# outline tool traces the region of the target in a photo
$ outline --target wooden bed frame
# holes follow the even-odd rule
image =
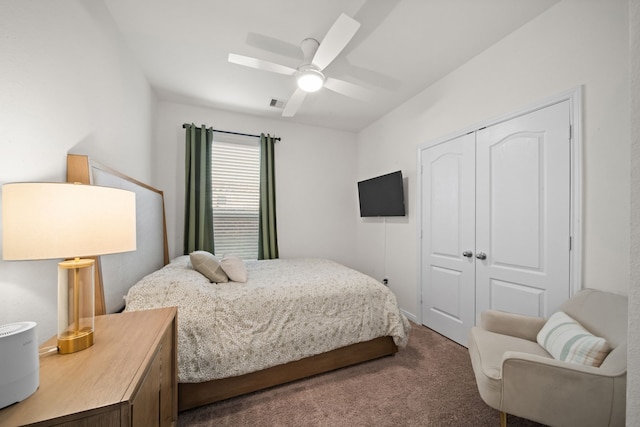
[[[259,390],[382,357],[395,354],[398,350],[391,337],[381,337],[372,340],[343,347],[331,351],[244,375],[198,383],[178,383],[178,408],[182,411]],[[146,192],[150,191],[160,195],[162,202],[162,228],[156,232],[162,234],[161,239],[165,244],[157,262],[166,265],[169,261],[163,192],[91,160],[88,156],[69,154],[67,158],[67,182],[102,185],[94,180],[94,170],[99,170],[125,182],[127,186],[135,186]],[[96,257],[95,298],[96,315],[109,314],[109,308],[105,300],[105,287],[104,274],[109,275],[101,267],[100,257]],[[138,243],[148,237],[137,234]],[[124,284],[126,289],[136,282]],[[137,215],[144,215],[138,211]]]

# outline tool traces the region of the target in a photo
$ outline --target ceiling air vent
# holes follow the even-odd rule
[[[273,98],[270,102],[270,106],[273,107],[277,108],[282,109],[285,107],[286,103],[285,101]]]

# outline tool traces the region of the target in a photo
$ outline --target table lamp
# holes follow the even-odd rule
[[[4,260],[17,260],[66,259],[58,264],[58,352],[64,354],[76,352],[94,345],[94,259],[80,258],[136,250],[136,214],[135,193],[115,188],[69,183],[9,183],[2,186],[2,244]]]

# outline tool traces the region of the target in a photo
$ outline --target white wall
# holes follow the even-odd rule
[[[640,0],[629,0],[629,34],[630,70],[631,132],[631,258],[631,277],[629,289],[628,364],[627,425],[632,426],[640,425],[640,356],[640,336],[638,332],[640,328]]]
[[[627,294],[629,263],[629,133],[628,6],[626,0],[564,0],[358,134],[358,179],[393,168],[402,169],[409,179],[409,215],[405,222],[388,225],[386,254],[391,286],[404,310],[418,317],[417,202],[417,150],[420,145],[522,108],[580,85],[584,85],[583,132],[584,137],[583,286]],[[358,267],[369,273],[375,272],[383,262],[379,248],[380,225],[360,222],[358,228]]]
[[[122,43],[103,3],[75,0],[22,0],[0,2],[0,122],[0,184],[18,181],[65,181],[66,171],[66,154],[70,152],[89,155],[140,180],[149,182],[152,173],[151,152],[154,97],[146,80]],[[37,321],[39,341],[43,341],[56,334],[57,276],[57,261],[40,261],[0,262],[0,324],[28,320]]]
[[[324,257],[352,266],[355,261],[355,237],[354,230],[357,213],[355,170],[356,149],[354,133],[290,123],[282,119],[275,120],[211,109],[166,102],[161,102],[158,107],[157,126],[157,144],[154,157],[157,167],[156,181],[165,194],[165,201],[171,258],[183,254],[184,198],[184,150],[185,132],[182,127],[183,123],[204,124],[215,129],[252,134],[268,133],[282,138],[275,146],[277,219],[279,251],[280,257]]]

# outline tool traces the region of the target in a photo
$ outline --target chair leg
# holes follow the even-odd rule
[[[507,413],[500,411],[500,426],[503,427],[507,427]]]

